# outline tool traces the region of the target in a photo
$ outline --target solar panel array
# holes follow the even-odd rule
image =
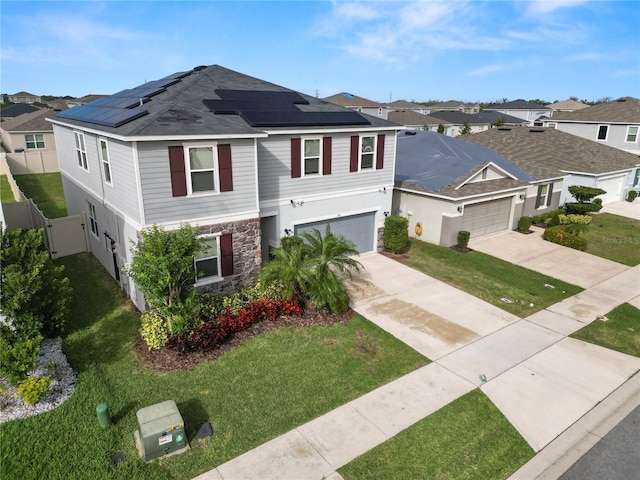
[[[176,73],[158,80],[148,82],[136,88],[124,90],[108,97],[101,98],[83,105],[75,107],[60,112],[55,116],[115,128],[148,114],[148,110],[141,108],[144,104],[150,101],[151,97],[165,91],[167,87],[179,82],[183,78],[191,73],[191,71]]]
[[[370,125],[369,121],[355,111],[327,111],[321,112],[300,110],[296,105],[309,105],[308,101],[296,92],[290,91],[224,90],[217,88],[216,93],[221,99],[207,99],[202,102],[215,114],[229,114],[240,115],[251,127],[278,127],[301,126]]]

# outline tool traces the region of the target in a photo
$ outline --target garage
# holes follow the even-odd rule
[[[606,194],[601,195],[595,198],[601,198],[603,204],[616,202],[621,200],[621,194],[623,183],[624,176],[615,177],[597,181],[597,188],[600,188],[606,191]]]
[[[325,230],[328,224],[333,234],[340,235],[353,242],[357,251],[361,253],[373,251],[374,247],[375,217],[375,212],[370,212],[361,214],[346,216],[320,221],[297,225],[295,227],[294,233],[297,235],[304,232],[317,229],[324,235]]]
[[[489,201],[465,206],[464,211],[461,230],[469,231],[472,238],[483,236],[488,234],[509,229],[509,221],[512,202],[512,197]]]

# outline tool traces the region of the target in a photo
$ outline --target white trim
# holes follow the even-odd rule
[[[300,146],[301,150],[300,154],[301,162],[301,178],[316,178],[324,176],[323,167],[323,137],[313,136],[308,136],[306,137],[301,137],[301,144]],[[305,142],[308,141],[317,140],[319,145],[318,166],[318,173],[306,174],[305,169],[306,169],[305,158]]]
[[[499,195],[503,195],[500,198],[509,196],[508,193],[522,191],[526,193],[527,186],[521,186],[503,190],[472,195],[461,197],[453,197],[415,190],[404,187],[395,187],[398,191],[422,196],[431,197],[442,200],[457,202],[471,199]]]
[[[640,164],[637,164],[636,166],[625,169],[615,171],[599,173],[588,172],[568,171],[562,171],[567,174],[572,175],[594,176],[610,175],[614,175],[618,173],[623,173],[632,171],[638,166],[640,166]]]
[[[374,213],[374,214],[380,210],[380,208],[365,208],[361,209],[355,210],[335,214],[335,213],[313,217],[305,218],[304,220],[300,220],[292,222],[291,225],[295,228],[296,226],[305,225],[311,223],[329,220],[335,220],[341,218],[368,213]],[[376,226],[375,217],[374,218],[374,227]]]
[[[260,209],[260,197],[259,188],[258,165],[258,149],[257,138],[254,138],[253,142],[254,146],[253,151],[254,159],[254,163],[255,195],[256,204],[255,205],[256,210],[259,211]]]
[[[97,221],[97,217],[95,205],[88,200],[86,200],[89,220],[90,228],[90,233],[99,241],[99,225]],[[94,233],[94,224],[96,231]]]
[[[359,134],[358,159],[358,173],[363,171],[367,172],[376,170],[377,152],[377,134]],[[362,152],[363,142],[364,138],[373,138],[373,152]],[[371,167],[366,168],[362,169],[362,158],[363,154],[372,155]]]
[[[328,136],[335,133],[349,133],[353,135],[364,132],[371,132],[392,131],[397,132],[402,130],[405,128],[399,125],[394,127],[382,126],[377,127],[373,126],[368,127],[362,126],[347,128],[316,129],[302,130],[273,130],[265,129],[265,132],[269,135],[293,135],[297,136],[306,135],[323,135]]]
[[[46,149],[45,134],[44,132],[40,133],[24,133],[25,146],[25,150],[41,150]],[[26,136],[33,136],[34,138],[32,143],[36,144],[33,148],[28,146],[29,141],[27,140]],[[35,137],[37,136],[41,136],[42,138],[43,147],[38,147],[37,145],[38,141]]]
[[[482,173],[482,171],[489,168],[489,167],[493,167],[500,172],[510,178],[514,180],[518,180],[516,177],[494,163],[494,162],[490,161],[485,167],[472,175],[455,188],[456,191],[468,183]],[[496,180],[495,178],[493,179],[481,179],[477,182],[483,181]]]
[[[219,166],[217,151],[217,142],[211,143],[193,144],[183,143],[185,167],[185,171],[187,179],[187,197],[197,197],[215,195],[220,195],[220,189]],[[190,162],[190,157],[189,152],[191,148],[195,149],[200,148],[211,148],[213,165],[211,169],[192,170]],[[193,193],[193,181],[192,174],[194,173],[207,172],[212,170],[214,183],[213,190],[199,191]]]
[[[113,188],[113,172],[111,168],[111,164],[109,148],[108,142],[106,138],[102,138],[98,137],[98,149],[101,171],[104,183],[109,186]],[[104,142],[106,149],[107,159],[106,163],[104,160],[102,148],[102,143]],[[105,162],[108,167],[109,173],[109,181],[107,181],[104,168],[105,166]]]
[[[138,150],[138,146],[136,141],[131,143],[133,154],[134,171],[136,183],[136,187],[138,200],[138,208],[139,212],[140,224],[142,225],[146,224],[146,220],[144,208],[144,201],[142,191],[139,159]]]
[[[231,214],[221,216],[193,218],[190,219],[184,218],[179,221],[158,222],[154,222],[154,224],[162,227],[168,230],[174,230],[179,228],[181,224],[188,223],[194,226],[205,226],[231,222],[247,220],[259,218],[259,211],[248,211],[246,212],[238,212]],[[147,228],[153,225],[146,225],[141,228]]]
[[[633,144],[638,143],[638,139],[640,136],[640,126],[636,125],[629,125],[628,124],[627,129],[625,136],[624,143],[631,143]],[[635,136],[637,136],[636,137],[634,141],[630,141],[628,140],[629,134],[629,130],[632,128],[637,128]]]
[[[218,282],[223,279],[221,269],[221,258],[220,241],[221,233],[217,232],[219,233],[197,235],[197,239],[216,238],[216,247],[217,253],[216,257],[218,274],[214,276],[200,277],[195,279],[195,286],[200,286]],[[194,271],[197,271],[196,264],[196,259],[194,256],[193,263]],[[215,257],[210,256],[201,258],[201,260],[211,259]]]
[[[305,203],[310,202],[328,200],[339,198],[350,197],[357,195],[362,195],[375,193],[382,194],[392,194],[394,186],[391,182],[391,184],[379,185],[345,191],[341,191],[329,194],[322,194],[303,196],[295,196],[294,200],[303,200]],[[274,200],[260,201],[260,207],[261,210],[272,208],[277,208],[289,205],[291,200],[288,196],[287,198],[279,198]]]
[[[76,153],[76,162],[78,159],[78,153],[84,154],[84,158],[80,158],[80,160],[83,164],[78,163],[78,167],[90,174],[88,155],[87,152],[87,145],[84,133],[85,132],[81,131],[73,130],[74,138],[74,145]],[[81,138],[82,148],[77,147],[79,142],[78,138]]]

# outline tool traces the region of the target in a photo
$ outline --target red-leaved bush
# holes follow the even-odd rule
[[[302,315],[303,310],[300,305],[298,296],[294,295],[290,300],[283,299],[275,300],[265,297],[258,300],[250,301],[235,313],[229,308],[215,319],[201,323],[189,333],[170,335],[167,341],[167,347],[181,354],[198,351],[210,351],[235,333],[248,329],[252,324],[263,321],[275,321],[280,316]]]

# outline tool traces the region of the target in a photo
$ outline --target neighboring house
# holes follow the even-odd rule
[[[86,95],[82,97],[74,99],[66,100],[66,104],[69,108],[82,105],[108,96],[109,95],[92,94]]]
[[[32,105],[19,103],[21,104],[12,104],[5,107],[0,110],[0,118],[4,121],[14,118],[27,113],[31,113],[39,110],[39,108]]]
[[[14,175],[33,173],[47,173],[59,171],[52,124],[45,119],[54,115],[58,111],[51,109],[38,109],[33,112],[24,114],[0,123],[0,131],[3,141],[10,151],[6,155],[8,163]]]
[[[25,103],[29,104],[36,103],[41,103],[41,97],[27,92],[22,91],[12,95],[8,95],[8,101],[12,103]]]
[[[404,132],[398,133],[395,183],[392,212],[408,218],[410,235],[421,240],[445,246],[456,245],[459,230],[469,231],[472,238],[514,228],[520,218],[529,184],[536,181],[534,177],[507,160],[493,150],[433,132]]]
[[[551,109],[554,113],[557,112],[571,112],[582,109],[590,107],[590,105],[574,100],[570,99],[569,100],[554,102],[556,103],[546,105],[546,107]]]
[[[519,118],[520,118],[528,122],[526,123],[531,126],[541,117],[552,115],[553,111],[549,108],[543,105],[519,99],[514,101],[508,102],[484,109],[485,112],[493,111]]]
[[[628,190],[638,185],[638,168],[640,160],[637,156],[608,146],[551,128],[531,127],[501,127],[465,137],[465,141],[491,148],[520,168],[533,176],[536,180],[528,190],[522,215],[533,215],[543,208],[556,208],[567,202],[575,201],[568,191],[570,185],[583,185],[601,188],[608,192],[600,197],[604,204],[625,200]]]
[[[198,287],[226,293],[252,282],[272,247],[278,247],[281,237],[318,228],[324,233],[326,225],[354,242],[359,253],[380,249],[384,219],[391,209],[397,125],[369,116],[215,65],[175,74],[63,112],[52,118],[69,215],[85,212],[91,251],[142,310],[145,300],[120,269],[131,261],[130,243],[137,241],[141,230],[157,223],[169,231],[186,222],[198,227],[210,250],[194,258],[194,269],[205,274],[195,282]]]
[[[347,108],[376,117],[386,120],[388,119],[389,108],[388,105],[377,102],[345,92],[344,92],[322,99],[322,100]]]
[[[404,128],[416,130],[424,130],[428,131],[432,130],[436,131],[441,123],[445,129],[445,134],[447,128],[451,126],[447,122],[429,115],[422,114],[409,110],[405,111],[391,111],[388,116],[388,120],[403,126]]]
[[[438,111],[457,111],[468,114],[474,114],[480,112],[480,108],[479,104],[475,103],[468,103],[451,100],[450,101],[442,102],[434,104],[429,106],[430,112],[431,113]]]
[[[470,133],[475,133],[490,129],[499,122],[508,125],[523,125],[527,122],[519,118],[507,115],[497,112],[481,112],[474,114],[468,114],[458,111],[438,111],[432,113],[431,116],[439,119],[441,123],[447,126],[445,134],[449,136],[456,137],[460,135],[467,121],[471,131]]]
[[[426,115],[430,114],[430,109],[424,105],[414,103],[403,100],[397,100],[388,104],[390,111],[402,112],[411,111],[419,114]]]
[[[640,155],[640,100],[632,97],[624,97],[617,100],[599,104],[574,112],[555,112],[552,117],[543,119],[543,126],[549,127],[628,152]]]

